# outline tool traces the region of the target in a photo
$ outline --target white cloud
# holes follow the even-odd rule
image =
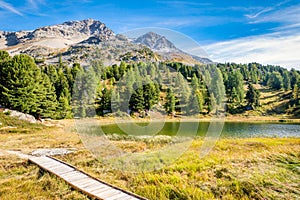
[[[254,14],[249,14],[245,15],[246,17],[250,19],[254,19],[265,13],[268,13],[272,11],[277,9],[279,7],[289,2],[291,0],[285,0],[283,1],[278,3],[273,6],[269,7],[267,7],[259,11]]]
[[[299,22],[300,16],[300,4],[292,6],[283,9],[275,10],[272,12],[262,15],[250,23],[261,23],[272,22],[276,22],[288,24],[291,23],[295,23]]]
[[[31,7],[33,9],[37,9],[40,3],[41,4],[45,4],[44,0],[27,0],[27,2]]]
[[[24,15],[13,6],[12,5],[1,0],[0,1],[0,8],[7,10],[20,16],[22,16]]]
[[[273,10],[273,8],[266,8],[256,13],[251,15],[251,14],[244,15],[247,17],[251,19],[252,19],[256,18],[262,14]]]
[[[289,36],[264,35],[231,40],[232,41],[221,42],[204,46],[204,50],[205,49],[212,60],[218,62],[232,62],[241,63],[258,62],[264,64],[268,64],[279,65],[283,67],[290,68],[295,68],[300,69],[300,34],[297,35]]]

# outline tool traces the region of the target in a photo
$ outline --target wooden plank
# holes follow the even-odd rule
[[[52,162],[50,163],[45,164],[47,163],[41,163],[41,166],[43,166],[47,168],[48,169],[59,166],[59,163]]]
[[[63,174],[63,178],[70,179],[78,177],[88,177],[86,175],[82,174],[79,172],[75,170],[75,171],[68,173],[64,175]]]
[[[111,196],[111,197],[104,199],[107,200],[114,200],[122,198],[121,199],[123,200],[128,197],[130,197],[128,195],[121,192],[119,194]]]
[[[94,185],[85,187],[84,189],[88,192],[92,192],[96,190],[96,189],[100,189],[105,187],[105,185],[96,184]]]
[[[29,156],[29,160],[43,169],[53,174],[54,174],[63,179],[68,183],[74,188],[94,198],[108,200],[136,200],[141,199],[145,200],[145,198],[141,197],[129,192],[125,191],[114,186],[92,177],[84,172],[77,169],[73,166],[69,164],[53,158],[47,157],[41,157]]]
[[[56,166],[58,167],[49,168],[49,170],[52,170],[50,171],[60,174],[58,173],[62,172],[74,171],[74,169],[69,167],[61,166]]]
[[[111,189],[110,187],[104,187],[96,189],[90,193],[97,195],[98,193],[107,191]]]
[[[97,192],[97,193],[100,197],[104,199],[112,196],[121,192],[117,190],[113,190],[109,189],[109,190],[101,192]]]
[[[84,188],[86,184],[87,185],[90,185],[91,184],[91,180],[89,177],[87,178],[72,182],[74,183],[72,184],[75,184],[79,187]]]
[[[127,195],[129,196],[123,197],[121,197],[114,200],[138,200],[138,199],[134,197]]]
[[[72,172],[75,172],[75,169],[71,169],[73,170],[62,172],[57,173],[61,176],[63,176]]]
[[[75,183],[76,182],[84,179],[87,178],[86,176],[82,175],[76,175],[78,176],[69,177],[64,180],[72,181],[70,182]]]
[[[81,187],[84,187],[82,188],[86,189],[90,187],[95,186],[99,187],[100,186],[98,182],[92,179],[88,179],[90,180],[86,181],[86,183],[80,183]]]

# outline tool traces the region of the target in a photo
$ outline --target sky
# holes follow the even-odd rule
[[[122,33],[147,27],[156,27],[166,30],[172,30],[183,35],[197,43],[199,49],[204,50],[211,60],[218,62],[235,62],[239,63],[258,62],[265,64],[271,64],[280,65],[284,67],[300,69],[300,0],[268,0],[264,1],[252,0],[208,0],[171,1],[167,0],[129,1],[113,0],[109,1],[95,0],[17,0],[0,0],[0,30],[6,31],[33,30],[39,27],[61,23],[66,21],[92,18],[101,21],[116,33]],[[180,46],[179,42],[184,40],[172,38],[172,42]],[[194,46],[183,50],[190,51],[198,48]]]

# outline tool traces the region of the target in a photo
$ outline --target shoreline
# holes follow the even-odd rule
[[[95,122],[102,123],[105,125],[107,124],[120,123],[139,123],[160,122],[206,122],[217,121],[221,122],[240,123],[266,123],[287,124],[300,124],[300,118],[290,118],[274,116],[253,116],[249,117],[243,116],[227,116],[223,118],[209,117],[189,117],[191,118],[183,117],[167,117],[155,119],[147,118],[130,118],[108,117],[100,117],[92,118]],[[73,120],[75,124],[77,120],[90,120],[88,119],[70,119]],[[57,120],[65,122],[70,120]]]

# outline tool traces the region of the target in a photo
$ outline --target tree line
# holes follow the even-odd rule
[[[255,109],[260,106],[260,92],[257,88],[258,84],[270,87],[274,90],[281,90],[292,91],[292,97],[291,102],[295,105],[299,105],[300,74],[296,69],[288,70],[278,66],[267,65],[267,66],[256,63],[244,64],[227,63],[223,64],[214,64],[203,66],[190,66],[175,62],[169,63],[164,62],[158,63],[128,63],[122,62],[118,65],[104,66],[101,61],[95,60],[88,66],[84,67],[77,63],[70,66],[65,65],[61,59],[56,65],[44,65],[38,66],[36,61],[28,55],[16,55],[12,57],[6,51],[0,51],[0,105],[39,117],[60,119],[76,117],[91,117],[97,115],[105,115],[109,113],[122,113],[137,114],[145,117],[151,109],[171,115],[179,114],[183,115],[208,114],[224,111],[223,104],[227,102],[226,112],[234,113],[239,109]]]

